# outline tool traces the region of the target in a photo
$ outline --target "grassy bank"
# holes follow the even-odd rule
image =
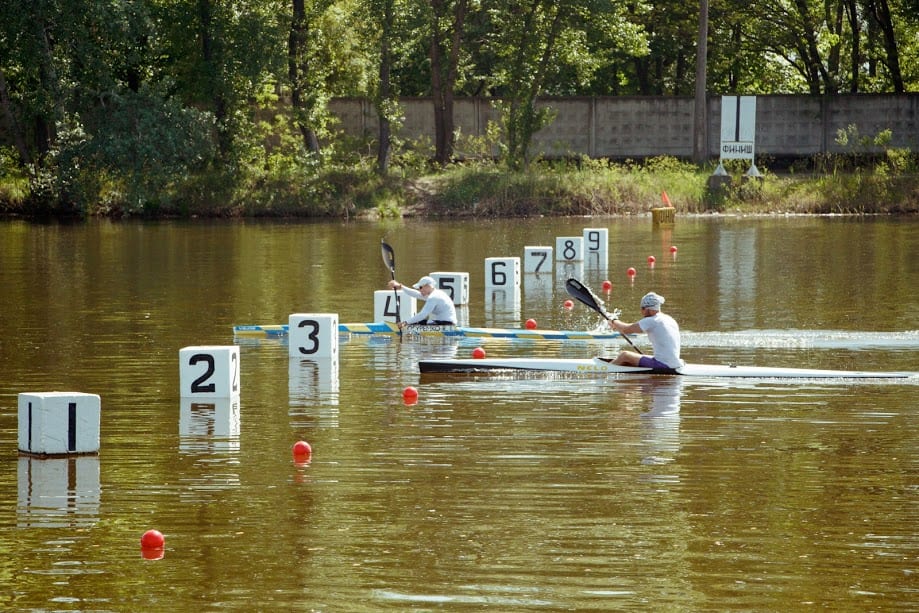
[[[714,166],[702,168],[670,158],[661,158],[638,164],[613,164],[602,161],[543,165],[519,174],[477,165],[469,167],[456,166],[444,172],[412,181],[409,202],[415,201],[409,211],[433,217],[473,216],[480,217],[638,214],[663,205],[663,192],[678,210],[693,213],[707,212],[836,214],[919,214],[919,174],[893,174],[862,169],[826,173],[790,173],[776,174],[766,171],[756,178],[746,177],[741,168],[731,169],[728,184],[717,187],[710,184]],[[384,215],[396,213],[382,207],[377,213]]]
[[[700,167],[671,158],[659,158],[637,163],[615,163],[588,159],[532,165],[528,171],[512,172],[490,163],[456,164],[437,172],[402,167],[381,178],[368,167],[328,168],[307,175],[303,173],[244,176],[215,173],[174,184],[139,207],[120,202],[115,188],[97,204],[80,208],[75,214],[84,217],[331,217],[335,218],[416,216],[443,217],[499,217],[639,214],[661,205],[663,191],[678,210],[693,213],[702,212],[840,214],[919,214],[919,173],[907,171],[893,172],[884,164],[823,171],[773,173],[763,169],[759,178],[744,177],[742,167],[730,168],[730,183],[714,190],[709,183],[715,167]],[[0,175],[0,215],[20,217],[64,217],[74,209],[37,199],[33,182],[23,175]]]

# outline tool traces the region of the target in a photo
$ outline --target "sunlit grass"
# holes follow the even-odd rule
[[[97,198],[84,212],[86,216],[122,216],[129,213],[150,216],[251,217],[336,217],[372,216],[392,219],[406,214],[439,217],[509,217],[644,214],[669,202],[684,213],[914,214],[919,213],[919,175],[911,170],[893,172],[886,165],[779,174],[761,168],[759,178],[745,177],[746,166],[726,164],[731,184],[716,198],[708,188],[715,165],[701,167],[675,158],[661,157],[637,162],[613,162],[586,158],[534,163],[527,170],[511,171],[491,161],[460,163],[433,170],[422,164],[398,166],[382,177],[370,162],[326,166],[310,169],[295,165],[246,170],[201,173],[170,184],[166,190],[147,195],[140,207],[127,197],[116,180],[96,180]],[[0,175],[0,214],[28,215],[34,187],[26,175],[7,172]]]

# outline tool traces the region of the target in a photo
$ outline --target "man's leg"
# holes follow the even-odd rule
[[[613,363],[618,365],[637,366],[639,365],[639,361],[642,356],[638,353],[626,350],[622,350],[613,362]]]

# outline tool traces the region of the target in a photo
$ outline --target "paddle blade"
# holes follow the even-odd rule
[[[394,251],[392,247],[384,241],[381,241],[381,247],[382,257],[384,264],[394,275],[395,267],[395,260]]]
[[[390,271],[392,280],[395,281],[395,257],[393,248],[383,240],[381,242],[381,251],[384,264]],[[401,322],[401,301],[400,296],[394,286],[393,288],[393,293],[395,298],[396,310],[395,316],[397,324]],[[400,341],[402,338],[402,334],[400,328],[399,335]]]
[[[602,300],[595,295],[590,288],[583,284],[578,280],[574,278],[568,278],[565,283],[565,287],[568,294],[609,320],[609,316],[604,309]]]

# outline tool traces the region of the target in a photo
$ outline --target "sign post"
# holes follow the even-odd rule
[[[715,174],[720,174],[724,172],[721,162],[726,159],[747,159],[751,160],[751,166],[746,175],[751,176],[760,176],[754,162],[755,150],[756,110],[756,96],[722,96],[721,109],[721,134],[719,152],[719,167]]]

